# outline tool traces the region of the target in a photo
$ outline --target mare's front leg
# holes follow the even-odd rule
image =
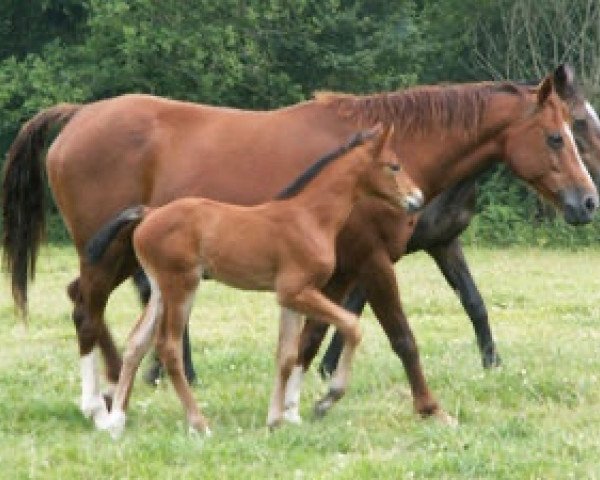
[[[446,244],[430,248],[426,251],[433,257],[448,283],[457,293],[464,308],[468,314],[474,328],[484,368],[497,367],[501,365],[501,359],[497,351],[489,323],[487,310],[482,297],[471,275],[458,237]]]
[[[416,342],[402,308],[394,269],[388,255],[384,254],[372,257],[373,261],[362,270],[361,283],[365,288],[368,302],[387,336],[394,351],[402,361],[410,385],[415,411],[422,416],[434,416],[446,423],[454,425],[457,421],[442,410],[430,391],[424,375]]]

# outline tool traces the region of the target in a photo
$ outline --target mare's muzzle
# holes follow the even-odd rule
[[[593,215],[598,207],[599,203],[597,192],[592,192],[578,188],[571,188],[561,192],[561,198],[564,217],[566,222],[572,225],[581,225],[591,222]]]

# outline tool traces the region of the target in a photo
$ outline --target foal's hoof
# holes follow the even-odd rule
[[[288,406],[284,411],[283,416],[283,420],[289,423],[298,425],[302,423],[302,419],[300,415],[298,405]]]
[[[457,428],[459,424],[458,420],[454,417],[450,415],[442,409],[439,409],[430,416],[440,423],[444,425],[448,426],[452,428]]]

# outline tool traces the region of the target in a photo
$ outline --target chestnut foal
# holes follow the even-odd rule
[[[210,434],[207,422],[197,406],[184,373],[181,344],[197,287],[204,274],[236,288],[274,291],[282,308],[277,353],[277,373],[267,419],[267,426],[275,427],[283,420],[285,386],[296,360],[304,314],[313,316],[338,328],[345,337],[346,345],[331,385],[346,385],[353,354],[361,338],[357,317],[330,300],[320,291],[332,275],[335,264],[335,240],[355,203],[365,196],[379,197],[395,207],[414,208],[415,203],[422,204],[423,196],[407,175],[401,173],[399,161],[388,145],[393,128],[377,127],[356,135],[345,145],[324,157],[312,166],[273,201],[250,207],[238,206],[202,198],[183,198],[156,209],[140,206],[127,209],[105,225],[88,244],[88,255],[92,263],[98,261],[118,234],[122,239],[132,234],[135,253],[151,284],[151,298],[146,310],[130,334],[110,414],[96,422],[99,429],[108,429],[115,439],[122,433],[125,422],[125,411],[136,370],[156,335],[157,349],[186,412],[190,428]]]

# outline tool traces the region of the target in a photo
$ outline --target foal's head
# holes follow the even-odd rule
[[[380,124],[364,133],[365,142],[361,149],[363,153],[371,157],[371,163],[367,171],[360,179],[359,187],[362,194],[379,197],[395,205],[403,208],[410,213],[418,211],[424,207],[424,198],[423,194],[403,168],[391,145],[391,141],[394,129],[392,124],[385,128]]]
[[[515,173],[534,187],[537,191],[562,209],[566,221],[571,224],[581,224],[589,222],[598,205],[598,194],[577,150],[570,126],[571,119],[567,106],[561,99],[557,93],[566,86],[558,71],[543,80],[537,89],[535,103],[523,119],[507,129],[504,145],[505,149],[504,156]]]

